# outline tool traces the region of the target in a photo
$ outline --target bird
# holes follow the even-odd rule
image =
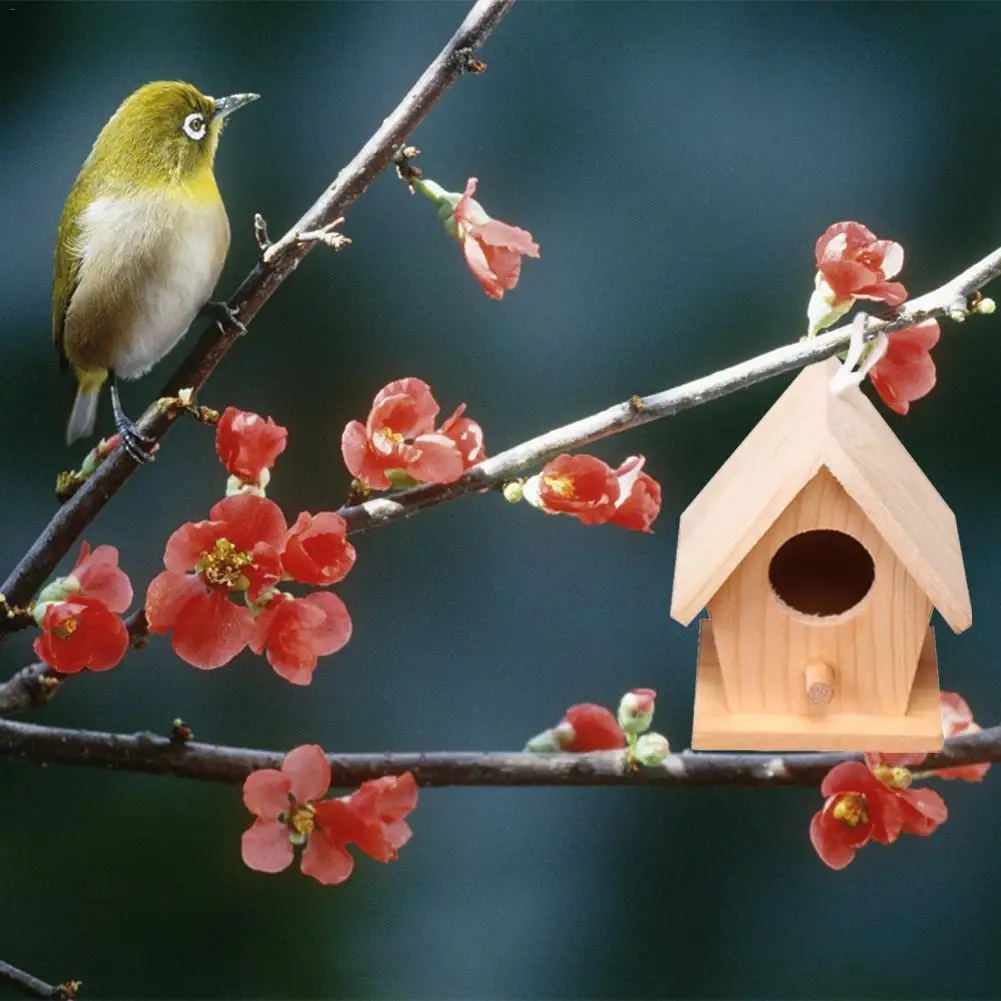
[[[229,221],[212,169],[220,134],[227,117],[260,97],[248,92],[215,99],[182,81],[157,81],[145,84],[125,99],[101,130],[68,195],[58,227],[54,256],[52,330],[62,370],[72,368],[78,386],[66,433],[67,445],[94,433],[101,387],[108,381],[116,429],[127,452],[137,462],[148,461],[154,443],[123,413],[117,380],[139,378],[175,346],[198,314],[245,330],[234,312],[224,303],[211,301],[230,245]]]

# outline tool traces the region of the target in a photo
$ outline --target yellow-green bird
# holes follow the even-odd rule
[[[115,378],[133,379],[143,375],[175,345],[201,311],[240,325],[223,304],[209,301],[221,273],[230,241],[229,223],[213,172],[214,157],[225,118],[259,97],[248,93],[213,99],[184,82],[152,82],[130,95],[102,129],[68,196],[59,225],[55,250],[53,293],[53,335],[63,369],[71,365],[79,385],[67,429],[67,444],[93,433],[101,386],[109,380],[116,427],[128,452],[139,462],[148,458],[149,441],[122,412]]]

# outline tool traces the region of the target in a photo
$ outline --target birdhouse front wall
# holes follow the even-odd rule
[[[811,713],[818,709],[808,696],[810,672],[827,676],[833,689],[823,710],[829,714],[858,713],[899,716],[905,713],[932,610],[931,602],[860,509],[829,471],[823,467],[783,512],[708,603],[729,712],[746,713]],[[852,587],[866,592],[843,612],[837,601],[853,601]],[[837,614],[815,614],[815,609],[833,601]],[[784,553],[794,553],[793,561],[784,560]],[[784,592],[792,606],[777,593]]]

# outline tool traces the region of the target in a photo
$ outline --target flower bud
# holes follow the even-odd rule
[[[662,765],[671,752],[668,740],[664,735],[656,732],[649,732],[641,735],[637,740],[634,755],[636,761],[645,766],[653,767]]]
[[[515,480],[504,484],[502,492],[505,500],[512,504],[520,502],[523,497],[523,487],[520,481]]]
[[[653,689],[637,689],[629,692],[622,697],[618,711],[618,722],[623,731],[629,734],[635,735],[643,733],[649,729],[654,713],[656,693]]]
[[[534,753],[556,753],[562,751],[564,747],[560,740],[560,736],[556,732],[558,728],[552,728],[546,730],[529,740],[525,746],[524,751]]]
[[[270,469],[261,469],[259,483],[248,482],[235,475],[230,475],[227,480],[225,496],[229,497],[237,494],[248,493],[261,497],[266,497],[266,488],[270,480]]]
[[[543,504],[540,495],[540,474],[537,474],[524,481],[521,485],[521,494],[523,499],[532,506],[543,510]]]

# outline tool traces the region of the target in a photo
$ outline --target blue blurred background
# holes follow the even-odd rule
[[[348,214],[353,247],[336,257],[320,248],[287,281],[207,386],[201,402],[268,413],[291,430],[269,494],[289,512],[336,508],[349,485],[339,454],[340,431],[389,379],[412,374],[429,381],[446,412],[463,400],[485,428],[490,452],[635,394],[656,391],[797,338],[804,328],[816,237],[834,220],[857,219],[908,248],[903,280],[915,294],[933,287],[1001,243],[1000,8],[992,5],[522,4],[514,9],[483,52],[489,72],[460,81],[413,136],[425,173],[454,191],[475,175],[487,210],[532,231],[542,250],[502,304],[485,297],[427,204],[386,173]],[[951,820],[932,837],[867,848],[842,874],[824,868],[806,837],[817,791],[435,790],[422,793],[412,842],[390,868],[363,858],[347,885],[327,889],[293,871],[266,877],[241,865],[238,838],[249,821],[237,789],[171,779],[0,763],[0,850],[4,886],[0,956],[51,980],[82,978],[87,998],[996,997],[1000,977],[997,828],[1000,781],[944,787]],[[788,377],[594,447],[611,463],[640,450],[664,486],[665,506],[655,536],[584,526],[476,495],[358,539],[358,565],[341,587],[356,633],[302,691],[249,655],[212,674],[182,665],[159,638],[112,673],[76,680],[37,721],[126,731],[161,730],[182,715],[201,739],[280,749],[315,740],[331,750],[516,748],[578,700],[614,704],[627,687],[658,689],[658,725],[679,748],[689,740],[697,633],[668,618],[677,516],[788,382]],[[254,89],[265,98],[231,122],[216,164],[235,237],[220,291],[228,295],[254,262],[253,212],[280,234],[336,175],[435,55],[467,10],[461,4],[26,4],[8,0],[0,13],[0,347],[1,562],[4,575],[54,511],[53,478],[85,454],[61,443],[72,386],[58,374],[48,332],[52,245],[62,202],[95,135],[125,94],[152,78],[186,78],[213,95]],[[996,633],[1001,586],[1001,476],[998,461],[998,319],[944,326],[935,392],[892,425],[958,514],[977,625],[962,637],[938,628],[943,687],[962,691],[984,725],[1001,717]],[[179,523],[204,517],[224,485],[208,430],[185,422],[85,535],[92,544],[114,543],[139,591],[158,570],[166,537]],[[184,350],[124,393],[133,414],[150,402]],[[1,653],[4,676],[31,659],[30,637],[21,633]]]

